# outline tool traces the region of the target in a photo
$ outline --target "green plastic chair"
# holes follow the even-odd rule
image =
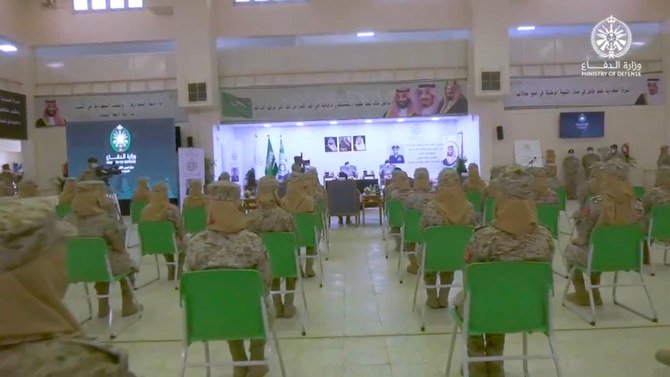
[[[326,210],[325,203],[321,203],[316,205],[316,220],[317,234],[319,238],[325,240],[325,248],[324,255],[326,260],[328,260],[328,255],[330,251],[329,244],[328,228],[326,225]]]
[[[401,227],[401,249],[399,259],[398,257],[397,271],[400,275],[399,283],[403,284],[403,275],[400,271],[401,263],[402,265],[403,256],[415,255],[419,254],[416,251],[421,243],[423,243],[423,238],[422,229],[420,221],[421,215],[421,211],[414,209],[405,209],[404,214],[403,224]],[[410,251],[406,250],[407,244],[415,244],[415,251]]]
[[[88,283],[114,283],[125,279],[130,287],[130,282],[127,275],[113,275],[108,257],[108,246],[105,240],[101,238],[75,237],[66,239],[66,261],[68,280],[68,284],[74,284],[83,283],[89,316],[82,323],[89,321],[93,318],[93,310],[91,302],[92,296],[90,293]],[[113,332],[113,314],[114,310],[110,309],[108,317],[108,330],[110,334],[110,338],[114,338],[136,321],[131,322],[124,328],[118,332]],[[110,298],[110,294],[100,295],[96,294],[96,298]],[[135,302],[134,292],[131,288],[131,293]],[[137,318],[141,318],[141,311]]]
[[[656,242],[663,243],[664,249],[664,254],[663,261],[666,266],[670,266],[667,260],[668,248],[670,244],[670,205],[654,206],[651,211],[649,226],[647,237],[648,249],[652,251],[652,245]],[[654,274],[652,269],[652,275]]]
[[[641,186],[634,186],[633,185],[632,190],[636,198],[642,200],[645,195],[646,191],[645,187]]]
[[[205,230],[207,221],[207,214],[206,207],[193,207],[189,208],[184,208],[182,212],[183,216],[185,232],[189,234],[194,235],[201,232]]]
[[[55,206],[55,211],[58,217],[62,219],[63,218],[64,218],[71,213],[72,209],[70,204],[59,204]]]
[[[138,289],[145,287],[160,279],[160,265],[174,265],[175,271],[179,271],[179,263],[177,242],[175,236],[175,230],[173,224],[168,221],[144,221],[139,223],[138,228],[139,232],[141,256],[153,255],[155,259],[155,263],[157,275],[156,278],[138,287]],[[174,262],[167,262],[163,263],[159,261],[158,256],[158,255],[174,254]],[[178,280],[175,272],[175,289],[178,289]]]
[[[559,237],[559,230],[560,210],[558,205],[548,204],[536,204],[537,215],[539,224],[548,228],[557,245],[558,251],[563,259],[564,266],[567,266],[565,259],[564,260]],[[554,269],[554,273],[564,278],[568,278],[567,272],[560,272]]]
[[[390,236],[402,236],[402,232],[394,233],[390,232],[392,228],[401,228],[403,224],[404,220],[404,205],[402,201],[397,199],[388,199],[386,202],[387,219],[383,233],[383,239],[385,242],[385,257],[388,258],[388,253],[386,250],[387,246],[387,242]]]
[[[522,356],[494,356],[472,357],[463,352],[463,368],[466,377],[469,363],[474,362],[486,362],[512,360],[523,360],[524,376],[528,376],[528,359],[552,359],[559,377],[562,373],[556,349],[552,326],[550,301],[552,289],[552,271],[549,263],[535,262],[491,262],[470,264],[465,268],[464,281],[466,296],[462,312],[451,309],[449,310],[456,324],[452,335],[446,375],[450,373],[457,332],[461,329],[463,343],[461,349],[466,350],[468,336],[488,334],[503,334],[522,333]],[[547,336],[551,353],[546,355],[528,355],[527,333],[540,332]]]
[[[126,248],[128,249],[134,247],[138,245],[137,243],[131,245],[131,238],[133,234],[138,234],[138,225],[141,221],[141,214],[144,208],[148,203],[141,201],[132,201],[130,204],[130,212],[131,226],[128,227],[126,234]]]
[[[465,252],[474,232],[474,227],[467,225],[445,225],[443,226],[435,226],[426,228],[423,234],[424,244],[420,269],[416,279],[413,302],[413,310],[415,310],[419,286],[421,284],[426,288],[434,288],[436,289],[460,286],[460,284],[444,284],[426,285],[423,279],[424,273],[435,272],[453,272],[463,270],[465,266]],[[422,306],[423,309],[420,317],[421,325],[421,331],[425,331],[425,306]]]
[[[477,191],[469,191],[465,193],[468,200],[473,206],[474,210],[478,212],[481,210],[482,206],[483,195],[481,192]]]
[[[264,299],[265,289],[261,275],[257,270],[211,270],[188,272],[182,276],[180,286],[180,300],[183,311],[184,323],[184,341],[181,373],[183,377],[187,367],[206,367],[208,377],[211,373],[209,342],[248,339],[260,339],[273,340],[276,350],[283,377],[286,375],[278,339],[273,329],[269,325],[270,321]],[[189,347],[195,342],[203,342],[205,347],[205,363],[187,363]],[[236,366],[268,365],[269,359],[264,360],[239,362],[232,363]]]
[[[262,239],[270,260],[272,271],[273,279],[278,279],[295,278],[297,281],[297,287],[299,287],[303,303],[305,310],[305,314],[301,313],[302,335],[306,335],[306,323],[307,303],[301,273],[295,234],[290,232],[269,232],[261,234]],[[285,294],[289,293],[293,294],[297,294],[297,289],[291,290],[281,289],[278,291],[271,291],[271,294]]]
[[[485,202],[484,213],[484,225],[491,225],[493,222],[495,215],[495,198],[493,197],[487,197]]]
[[[296,231],[296,246],[299,248],[313,247],[315,251],[315,255],[307,255],[305,250],[305,255],[300,255],[298,259],[318,259],[320,272],[320,287],[323,287],[323,267],[322,254],[319,245],[320,243],[318,234],[317,221],[318,214],[314,213],[298,213],[294,215],[294,219]]]
[[[571,283],[569,279],[564,292],[563,305],[591,324],[595,326],[595,306],[592,292],[592,288],[612,287],[614,304],[657,323],[657,315],[650,297],[642,274],[643,250],[644,235],[640,225],[608,226],[597,227],[592,231],[587,266],[574,266],[570,274],[583,273],[586,287],[589,297],[591,313],[589,318],[585,316],[572,305],[567,305],[566,299]],[[648,316],[617,301],[617,288],[625,286],[631,286],[642,287],[651,307],[652,315]],[[613,271],[614,275],[613,284],[607,284],[591,285],[590,276],[595,273],[608,273]],[[640,279],[640,283],[618,284],[618,275],[620,271],[636,272]]]

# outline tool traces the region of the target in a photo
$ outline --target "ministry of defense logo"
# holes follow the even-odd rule
[[[617,19],[613,15],[597,23],[591,32],[591,44],[594,50],[599,57],[607,59],[614,59],[621,58],[627,54],[632,45],[632,34],[630,29],[626,23]]]
[[[132,142],[132,138],[130,132],[120,124],[110,133],[110,144],[114,151],[118,153],[122,153],[127,151],[130,147]]]

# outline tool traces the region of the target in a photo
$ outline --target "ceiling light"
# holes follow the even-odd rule
[[[332,125],[336,125],[339,123],[336,121],[330,121],[329,124]]]
[[[263,127],[267,128],[271,127],[271,124],[264,124]]]
[[[632,43],[633,45],[638,46],[643,46],[647,43],[645,42],[640,41],[636,41]]]
[[[47,66],[51,68],[60,68],[64,67],[64,63],[60,62],[51,62],[53,63],[48,63]]]
[[[357,37],[374,37],[375,35],[375,33],[371,31],[368,31],[364,32],[359,32],[357,33]]]
[[[396,122],[401,123],[405,121],[405,120],[404,118],[400,118],[396,120]]]
[[[297,122],[296,125],[299,126],[304,126],[304,123],[302,122]]]
[[[14,52],[18,51],[18,48],[16,46],[9,44],[3,44],[1,45],[0,46],[0,51],[5,52]]]
[[[432,120],[430,121],[437,121],[441,118],[436,117],[434,117],[430,119]]]
[[[368,119],[364,121],[364,123],[369,124],[373,123],[373,120],[369,119]]]
[[[517,27],[517,31],[531,31],[536,29],[536,27],[532,25],[522,25]]]

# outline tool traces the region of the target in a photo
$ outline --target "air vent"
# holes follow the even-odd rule
[[[189,103],[206,102],[207,100],[207,86],[205,82],[201,82],[197,83],[188,83],[188,99]]]
[[[481,73],[481,91],[501,91],[501,71],[486,71]]]

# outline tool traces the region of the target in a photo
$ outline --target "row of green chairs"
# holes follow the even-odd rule
[[[649,227],[646,240],[649,252],[651,253],[653,245],[657,243],[662,244],[664,248],[663,262],[665,266],[670,266],[667,259],[668,251],[670,244],[670,206],[668,205],[654,206],[651,211],[650,218]],[[653,267],[653,263],[652,265],[651,274],[655,274]]]

